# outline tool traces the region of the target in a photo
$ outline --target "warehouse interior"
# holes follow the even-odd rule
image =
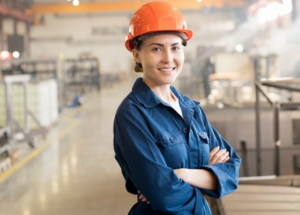
[[[127,214],[137,197],[127,192],[121,170],[116,161],[113,146],[113,122],[117,108],[130,91],[135,80],[143,75],[134,73],[135,61],[124,45],[130,21],[135,11],[150,0],[0,0],[0,215],[7,215],[94,215],[98,214],[109,215]],[[181,93],[199,102],[210,122],[238,153],[242,160],[238,191],[221,199],[209,199],[213,215],[266,215],[273,214],[300,215],[300,0],[163,0],[172,4],[182,12],[189,28],[193,31],[193,37],[184,49],[185,60],[181,74],[173,84]]]

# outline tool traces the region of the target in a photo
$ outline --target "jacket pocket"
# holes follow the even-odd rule
[[[200,138],[201,139],[203,143],[209,144],[209,138],[207,132],[202,131],[198,133]]]
[[[183,168],[187,168],[188,166],[188,150],[185,139],[182,134],[165,132],[161,134],[159,138],[156,138],[156,144],[158,144],[158,146],[166,162],[167,166],[168,166],[174,169]]]
[[[164,133],[160,135],[160,137],[155,138],[157,142],[164,146],[169,146],[178,144],[185,143],[185,138],[179,133],[173,132],[175,133],[164,132]]]
[[[201,156],[201,165],[208,165],[209,163],[209,159],[210,149],[209,142],[210,142],[207,132],[202,131],[198,132],[199,138],[200,136],[202,151],[203,152],[198,155]]]

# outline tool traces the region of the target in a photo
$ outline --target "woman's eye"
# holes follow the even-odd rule
[[[160,51],[160,48],[156,47],[155,47],[151,50],[156,51]]]
[[[173,50],[176,51],[180,49],[179,47],[173,47]]]

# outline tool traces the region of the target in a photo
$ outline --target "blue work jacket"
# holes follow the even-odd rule
[[[199,215],[210,215],[211,212],[205,199],[202,194],[203,193],[211,197],[219,198],[234,191],[238,185],[238,179],[240,163],[240,158],[233,149],[209,123],[204,112],[198,103],[183,95],[171,85],[171,90],[178,99],[183,114],[183,118],[169,105],[156,96],[154,92],[142,81],[142,78],[138,78],[129,94],[120,105],[116,113],[114,124],[114,143],[115,157],[121,168],[124,177],[126,181],[126,188],[129,193],[136,194],[139,198],[138,190],[146,197],[150,204],[145,203],[137,198],[137,202],[131,209],[129,215],[165,215],[169,214],[188,215],[196,214]],[[217,190],[211,190],[201,189],[193,186],[179,178],[173,170],[178,168],[203,169],[210,171],[216,175],[218,182],[218,186]],[[226,162],[209,165],[209,153],[215,146],[220,146],[220,149],[226,148],[231,158]]]

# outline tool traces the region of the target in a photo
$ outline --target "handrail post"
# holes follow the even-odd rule
[[[276,103],[275,103],[273,107],[274,111],[274,140],[275,144],[274,161],[274,172],[276,176],[279,176],[280,174],[280,143],[281,145],[280,138],[280,132],[279,134],[280,129],[279,124],[279,120],[280,104]]]
[[[244,141],[242,141],[240,142],[241,146],[241,152],[243,169],[244,176],[247,177],[249,176],[248,165],[247,153],[247,149],[246,142]]]
[[[256,121],[256,166],[257,176],[261,176],[261,141],[260,124],[260,107],[259,94],[259,90],[256,82],[255,87],[256,101],[255,105]]]

